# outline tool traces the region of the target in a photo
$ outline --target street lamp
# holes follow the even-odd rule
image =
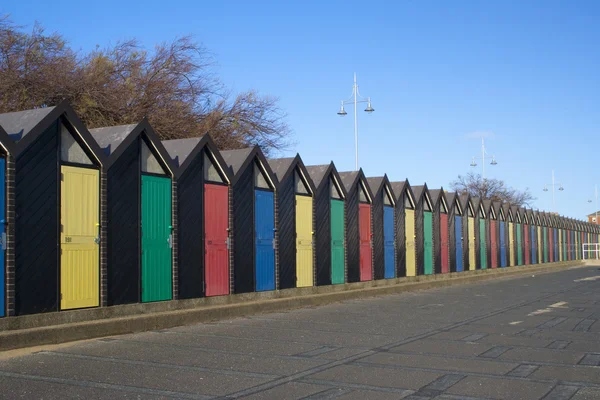
[[[564,188],[562,184],[555,181],[554,170],[552,170],[552,183],[550,184],[545,184],[543,189],[546,193],[549,189],[548,190],[548,185],[552,185],[552,195],[553,207],[553,211],[556,212],[555,199],[555,186],[559,185],[558,190],[563,192]]]
[[[598,189],[596,184],[595,186],[595,197],[596,201],[595,220],[594,222],[599,225],[598,220]],[[592,203],[592,200],[590,199],[589,198],[588,203]]]
[[[354,125],[355,147],[355,170],[359,171],[358,170],[358,138],[357,107],[357,103],[367,103],[367,107],[364,111],[370,114],[375,111],[371,104],[370,97],[364,98],[360,95],[357,83],[356,74],[354,72],[354,80],[353,89],[351,97],[347,100],[341,100],[341,107],[337,114],[343,117],[347,115],[347,113],[344,108],[344,104],[354,104]]]
[[[494,166],[498,164],[498,163],[493,155],[490,157],[486,150],[485,149],[484,140],[482,137],[482,145],[481,149],[482,153],[481,157],[473,157],[470,165],[471,167],[475,167],[478,165],[475,160],[481,160],[482,162],[482,178],[485,179],[485,163],[487,158],[487,160],[491,159],[490,165]]]

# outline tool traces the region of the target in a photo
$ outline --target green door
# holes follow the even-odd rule
[[[171,217],[171,178],[142,175],[142,196],[141,200],[142,222],[142,271],[141,275],[142,293],[142,302],[148,302],[172,299],[172,282]]]
[[[523,265],[522,253],[521,224],[517,223],[516,225],[517,233],[516,231],[517,243],[517,265]]]
[[[424,212],[424,271],[425,275],[433,274],[433,245],[432,212]]]
[[[331,282],[333,284],[344,284],[344,223],[344,201],[340,200],[331,200]]]
[[[487,267],[486,241],[486,232],[485,221],[484,219],[480,219],[479,224],[480,222],[480,253],[481,265],[481,269],[486,269]]]

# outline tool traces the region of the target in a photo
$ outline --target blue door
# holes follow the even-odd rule
[[[537,262],[537,244],[536,231],[535,226],[531,226],[531,242],[532,254],[531,252],[532,264],[538,263]]]
[[[463,262],[462,229],[462,216],[455,216],[455,239],[456,247],[455,245],[456,251],[456,272],[463,272]]]
[[[256,291],[264,291],[275,290],[275,268],[274,245],[274,197],[273,192],[259,190],[255,190],[255,243],[256,247],[255,264],[255,277]]]
[[[505,222],[501,221],[500,222],[500,262],[501,260],[500,266],[502,267],[506,267],[507,263],[506,254],[506,250],[505,229]]]
[[[394,278],[395,272],[394,263],[394,208],[389,206],[384,206],[384,224],[383,228],[384,232],[384,278],[387,279]]]
[[[5,159],[0,157],[0,233],[1,237],[0,260],[0,317],[5,316],[5,278],[4,274],[5,268],[5,255],[6,245],[5,222]]]

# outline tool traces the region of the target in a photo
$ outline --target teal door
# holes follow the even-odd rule
[[[331,284],[344,284],[344,223],[344,202],[341,200],[331,200],[331,273]]]
[[[172,218],[171,205],[171,178],[142,175],[141,217],[142,253],[141,282],[142,286],[142,302],[168,300],[172,299],[172,229],[171,222]]]

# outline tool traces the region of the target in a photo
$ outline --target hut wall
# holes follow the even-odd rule
[[[255,268],[255,246],[254,231],[255,227],[254,204],[254,175],[253,164],[251,164],[242,174],[234,186],[233,191],[233,216],[234,226],[233,230],[234,258],[234,293],[254,292],[255,288],[255,278],[254,274]]]
[[[352,188],[354,189],[349,191],[346,203],[346,254],[347,270],[347,282],[358,282],[360,279],[359,230],[359,197],[357,188]]]
[[[316,226],[316,263],[317,285],[331,285],[331,215],[330,185],[331,183],[329,177],[326,177],[327,183],[322,185],[315,194],[315,210],[316,216],[315,220]]]
[[[404,200],[402,196],[400,196],[395,212],[396,240],[397,251],[396,264],[396,277],[402,277],[406,276],[406,243],[405,220],[405,215]]]
[[[296,287],[296,223],[295,218],[296,214],[295,199],[295,188],[294,175],[292,172],[285,181],[280,182],[277,193],[278,226],[279,280],[279,288],[283,289]]]
[[[372,213],[372,225],[373,229],[372,231],[373,235],[372,239],[373,243],[373,270],[374,272],[373,279],[384,279],[385,262],[384,251],[384,226],[383,213],[384,215],[383,206],[384,208],[383,199],[384,191],[382,190],[379,194],[375,196],[371,207]]]

